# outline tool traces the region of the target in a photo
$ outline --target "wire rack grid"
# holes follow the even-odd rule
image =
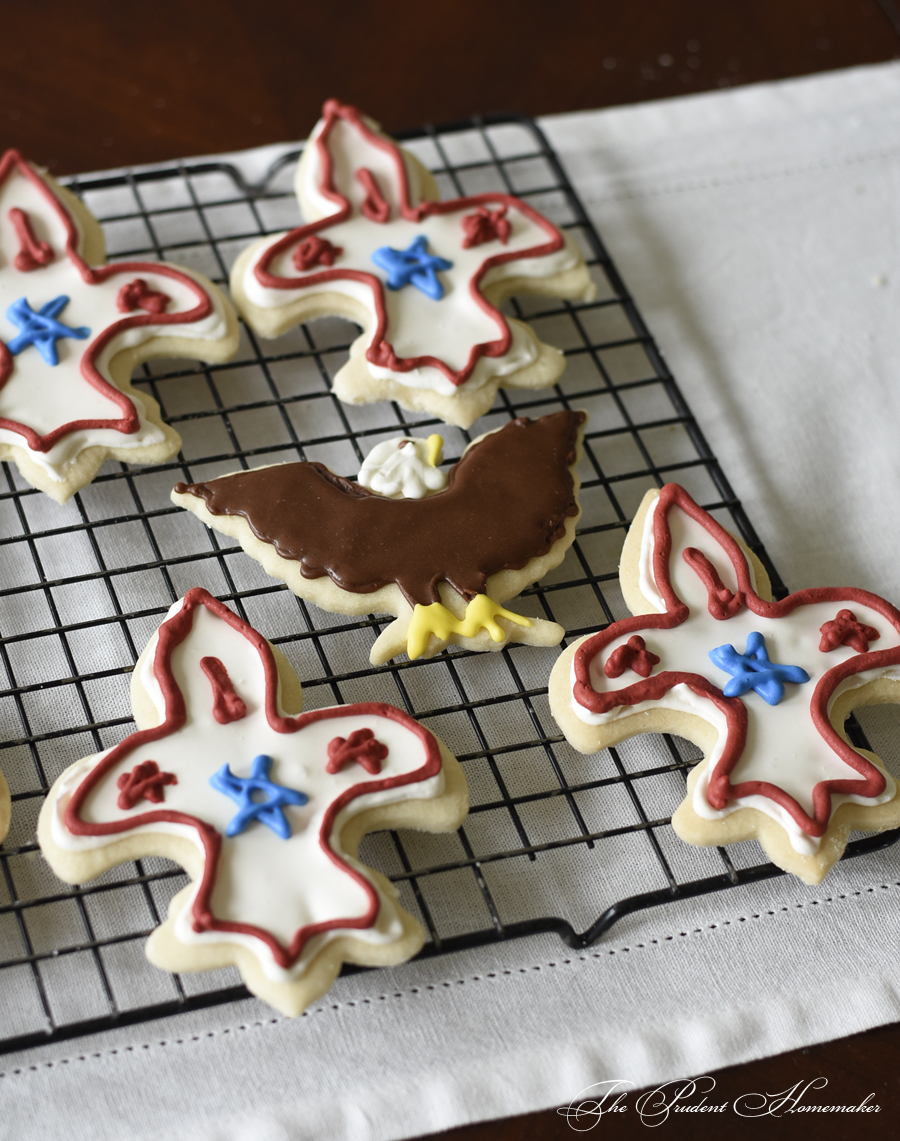
[[[626,615],[617,580],[618,555],[629,522],[646,489],[676,479],[769,562],[606,251],[545,138],[529,119],[469,120],[407,136],[403,143],[433,170],[445,197],[491,189],[517,193],[581,242],[598,287],[598,300],[582,305],[526,299],[509,307],[567,355],[567,369],[557,388],[536,394],[502,390],[490,413],[466,433],[388,404],[360,407],[341,405],[329,388],[357,330],[342,320],[319,320],[266,344],[245,329],[238,358],[215,368],[154,361],[140,379],[185,441],[177,461],[142,469],[108,461],[96,481],[61,508],[30,488],[4,462],[0,509],[0,763],[13,791],[13,827],[0,853],[0,1053],[247,996],[235,970],[172,977],[145,961],[143,944],[186,879],[180,867],[156,857],[125,865],[80,888],[65,886],[52,875],[34,842],[35,821],[48,786],[71,761],[109,747],[132,731],[127,685],[134,661],[172,602],[195,584],[208,587],[283,650],[303,681],[307,708],[374,698],[398,704],[441,735],[463,764],[472,796],[471,816],[454,836],[386,832],[366,838],[360,855],[398,884],[404,905],[427,927],[429,955],[553,929],[574,947],[589,944],[629,911],[780,874],[751,843],[707,851],[681,845],[668,825],[697,750],[673,737],[643,737],[590,758],[575,753],[561,737],[549,713],[545,683],[558,651],[513,645],[494,655],[449,651],[433,659],[368,668],[368,650],[386,619],[333,616],[297,599],[236,548],[169,503],[170,486],[277,460],[316,459],[351,477],[375,442],[395,434],[443,432],[447,457],[457,459],[469,440],[509,419],[569,407],[589,410],[578,537],[562,566],[524,594],[517,609],[563,623],[572,639]],[[298,224],[290,177],[299,150],[285,150],[258,181],[248,181],[235,162],[188,162],[69,182],[105,227],[110,258],[162,258],[193,267],[224,284],[231,261],[251,239]],[[894,834],[853,841],[848,852],[868,851],[897,839]]]

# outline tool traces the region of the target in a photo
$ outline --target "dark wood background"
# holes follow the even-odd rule
[[[900,58],[900,0],[556,0],[456,0],[455,4],[369,0],[313,4],[295,0],[181,0],[177,3],[124,3],[120,0],[33,0],[3,5],[3,50],[0,68],[0,150],[13,145],[57,175],[303,139],[315,122],[323,99],[331,95],[358,104],[391,131],[493,111],[517,111],[541,115],[661,98]],[[872,1091],[883,1112],[853,1119],[840,1116],[759,1121],[751,1119],[670,1118],[659,1131],[677,1141],[721,1134],[740,1139],[792,1137],[889,1139],[900,1136],[900,1025],[718,1072],[717,1102],[756,1090],[777,1091],[825,1075],[830,1085],[817,1096],[823,1104],[859,1103]],[[543,1141],[574,1136],[565,1120],[552,1110],[444,1133],[444,1141]],[[633,1113],[600,1121],[593,1137],[643,1137],[645,1128]]]
[[[306,138],[327,95],[356,103],[393,131],[497,110],[541,115],[653,99],[891,59],[900,51],[899,0],[557,0],[458,0],[452,5],[416,0],[343,0],[315,5],[298,0],[200,0],[124,3],[119,0],[31,0],[23,4],[4,0],[0,114],[5,142],[59,174],[243,148],[263,143]]]

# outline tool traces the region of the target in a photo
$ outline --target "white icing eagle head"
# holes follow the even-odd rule
[[[426,440],[404,437],[383,441],[375,446],[364,461],[358,475],[358,483],[389,498],[422,498],[430,493],[442,490],[447,486],[447,475],[437,467],[442,461],[442,438],[435,433]]]

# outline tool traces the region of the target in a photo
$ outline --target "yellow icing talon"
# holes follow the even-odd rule
[[[409,658],[414,659],[424,653],[432,633],[446,643],[453,633],[466,637],[474,637],[480,629],[485,628],[495,642],[503,642],[508,636],[495,620],[501,616],[523,627],[532,627],[532,620],[506,610],[487,595],[481,594],[475,596],[467,605],[464,618],[458,618],[439,602],[424,606],[416,603],[407,633],[407,650]],[[429,440],[441,438],[432,436]]]
[[[432,434],[426,439],[427,455],[427,462],[430,466],[435,467],[439,466],[443,461],[443,438],[438,434]]]

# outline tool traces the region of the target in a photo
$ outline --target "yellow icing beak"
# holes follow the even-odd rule
[[[439,466],[443,461],[443,438],[438,434],[432,434],[426,439],[427,455],[427,462],[430,466],[435,467]]]

